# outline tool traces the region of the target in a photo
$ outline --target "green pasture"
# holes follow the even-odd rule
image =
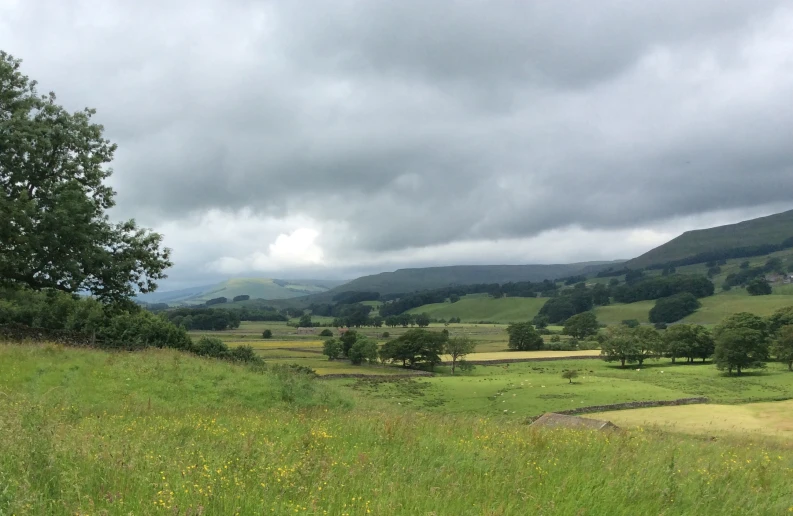
[[[37,515],[219,514],[448,515],[566,514],[632,516],[638,514],[784,514],[792,507],[793,452],[788,444],[752,437],[725,438],[714,441],[639,429],[613,434],[561,430],[543,431],[526,426],[519,418],[487,417],[487,413],[439,413],[419,400],[428,396],[411,379],[386,383],[405,386],[395,393],[402,401],[343,387],[340,380],[320,381],[271,369],[257,370],[167,350],[122,353],[44,346],[0,346],[0,514]],[[543,397],[555,375],[547,368],[543,371],[508,372],[449,379],[473,405],[522,408],[518,400],[533,394],[537,381],[546,382],[535,397],[555,408],[572,404],[564,397]],[[586,377],[569,388],[577,400],[590,386],[606,398],[612,386],[599,376],[596,384]],[[640,381],[638,394],[661,397],[677,394]],[[485,387],[498,383],[501,393],[490,402],[477,400]],[[630,380],[621,380],[624,387],[635,387]]]
[[[455,303],[448,302],[424,305],[408,311],[413,314],[427,313],[431,318],[446,319],[453,317],[460,317],[463,322],[490,321],[500,323],[523,322],[529,321],[536,315],[547,300],[547,298],[529,298],[509,297],[496,299],[483,294],[465,296]]]

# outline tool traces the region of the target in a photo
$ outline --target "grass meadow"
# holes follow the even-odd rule
[[[534,430],[518,421],[481,415],[444,414],[374,398],[337,381],[320,381],[284,373],[272,368],[258,370],[181,354],[172,350],[119,353],[48,346],[0,345],[0,514],[33,515],[223,514],[452,515],[572,514],[581,515],[690,514],[781,514],[793,510],[793,450],[787,442],[757,437],[729,437],[713,440],[639,429],[615,433]]]

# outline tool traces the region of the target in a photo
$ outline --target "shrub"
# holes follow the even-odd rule
[[[333,335],[332,331],[331,330],[326,328],[319,333],[319,336],[324,337],[332,337]]]
[[[230,352],[226,344],[219,338],[203,336],[192,347],[191,351],[197,355],[202,356],[216,358],[229,358]]]
[[[558,343],[561,341],[561,337],[558,335],[552,335],[550,338],[550,342],[553,343]]]
[[[457,370],[464,373],[469,373],[473,371],[475,369],[475,365],[471,363],[464,360],[461,360],[457,365]]]
[[[262,334],[262,338],[264,339],[268,339],[272,338],[273,334],[271,330],[269,329],[265,329]]]
[[[383,338],[390,338],[390,334],[387,330],[386,332],[383,332],[382,337]]]
[[[664,322],[656,322],[654,325],[655,329],[658,330],[666,330],[667,328],[667,324]]]
[[[263,362],[263,360],[257,355],[252,347],[248,345],[241,345],[229,350],[228,354],[228,358],[233,361],[250,363]]]
[[[638,320],[634,319],[629,319],[621,321],[622,326],[626,326],[629,328],[635,328],[639,326],[640,326],[640,322]]]

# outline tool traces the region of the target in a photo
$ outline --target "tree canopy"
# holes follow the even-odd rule
[[[508,345],[510,349],[521,351],[538,350],[543,347],[543,339],[531,323],[517,323],[509,325],[506,330],[509,335],[509,340]]]
[[[123,302],[135,295],[136,290],[145,293],[155,290],[166,269],[171,266],[169,249],[161,247],[161,235],[138,227],[134,220],[117,223],[110,222],[106,211],[114,206],[114,191],[105,183],[113,171],[106,166],[112,161],[116,145],[103,137],[103,126],[91,122],[96,110],[88,109],[71,113],[56,103],[55,93],[40,95],[36,89],[36,83],[20,72],[20,61],[0,50],[0,185],[0,283],[14,287],[28,287],[35,290],[54,289],[70,293],[89,292],[104,302]]]

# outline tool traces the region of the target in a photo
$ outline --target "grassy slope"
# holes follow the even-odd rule
[[[541,281],[545,279],[553,279],[578,274],[584,269],[588,271],[598,271],[600,262],[582,262],[584,263],[544,265],[482,265],[435,267],[404,269],[361,277],[333,290],[335,291],[376,291],[382,293],[403,293],[456,285],[483,283],[502,283],[520,281]]]
[[[325,292],[339,285],[340,281],[308,280],[296,280],[283,286],[268,278],[235,278],[213,285],[170,292],[166,291],[138,296],[141,301],[152,303],[159,302],[196,304],[200,304],[210,299],[223,296],[230,300],[237,295],[248,295],[253,299],[278,300],[292,298]]]
[[[537,314],[539,310],[547,300],[546,298],[506,298],[494,299],[485,295],[474,295],[462,297],[457,303],[441,303],[425,305],[411,310],[408,313],[428,313],[430,317],[447,319],[451,317],[460,317],[465,322],[490,321],[504,323],[529,321]]]
[[[627,266],[634,268],[642,267],[652,264],[658,264],[694,255],[703,252],[724,249],[765,244],[777,244],[793,235],[793,210],[785,212],[730,225],[686,232],[673,240],[627,262]]]
[[[323,381],[290,385],[290,380],[163,350],[134,354],[110,354],[98,351],[0,347],[0,514],[71,514],[362,514],[578,514],[583,515],[688,514],[781,514],[791,506],[789,485],[793,484],[793,451],[772,441],[727,440],[714,442],[641,431],[610,435],[563,431],[543,432],[514,422],[467,416],[443,416],[361,399],[360,409],[340,406],[338,391]]]
[[[732,314],[740,312],[748,312],[763,316],[771,315],[775,311],[780,308],[793,305],[793,296],[787,295],[749,296],[743,291],[723,293],[700,299],[702,306],[693,314],[685,318],[682,322],[711,325],[717,324],[726,317]],[[654,305],[656,301],[642,301],[629,304],[616,304],[596,308],[595,312],[600,322],[608,324],[617,324],[626,319],[636,319],[647,324],[649,311]]]

